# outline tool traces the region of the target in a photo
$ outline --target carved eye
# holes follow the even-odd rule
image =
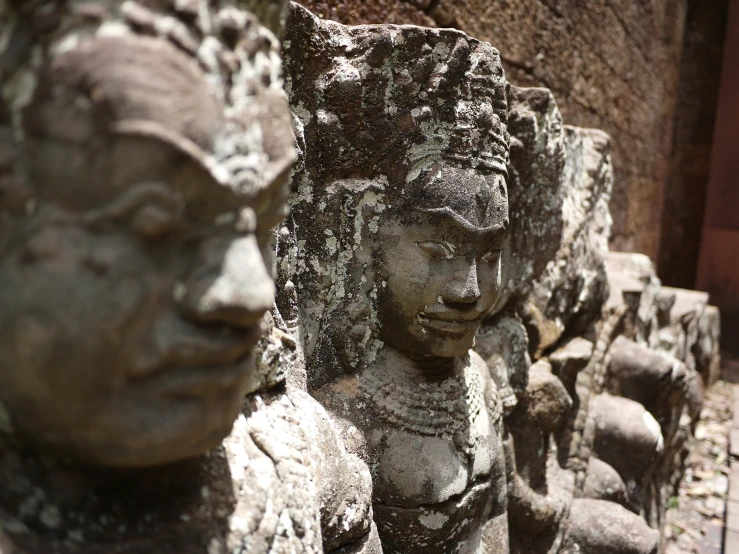
[[[156,205],[151,204],[138,208],[131,219],[131,226],[137,233],[146,238],[159,238],[172,232],[177,229],[181,221],[179,214],[174,213]]]
[[[454,254],[453,246],[447,243],[443,243],[432,241],[422,242],[416,243],[418,247],[429,255],[433,259],[449,259],[453,258]]]
[[[497,262],[500,257],[500,250],[495,250],[497,251],[491,251],[482,256],[482,261],[486,263],[493,263]]]

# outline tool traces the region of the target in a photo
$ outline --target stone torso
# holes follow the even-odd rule
[[[0,458],[0,520],[13,549],[0,541],[2,554],[49,552],[68,554],[179,552],[185,554],[280,554],[286,552],[305,554],[328,552],[349,544],[355,553],[379,553],[371,525],[370,478],[365,466],[342,448],[324,410],[305,393],[278,389],[248,396],[242,415],[236,421],[233,432],[218,449],[198,459],[161,468],[127,473],[71,469],[4,449]]]
[[[474,553],[480,551],[480,532],[483,522],[497,511],[504,511],[505,475],[499,430],[500,406],[496,389],[481,359],[473,353],[460,361],[454,375],[440,382],[415,382],[412,387],[391,377],[386,368],[370,367],[359,375],[346,377],[320,390],[317,396],[340,422],[348,448],[357,452],[369,463],[373,479],[374,513],[385,553],[409,554],[433,551],[448,553]]]

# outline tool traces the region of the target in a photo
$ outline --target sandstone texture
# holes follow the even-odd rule
[[[266,24],[240,2],[48,2],[1,4],[0,106],[3,156],[0,165],[0,282],[2,314],[0,381],[0,551],[4,554],[150,552],[283,554],[332,552],[378,554],[381,550],[372,513],[372,487],[368,466],[348,452],[327,412],[301,386],[302,357],[274,305],[270,229],[284,218],[289,170],[296,159],[277,36],[284,25],[287,2],[250,3]]]

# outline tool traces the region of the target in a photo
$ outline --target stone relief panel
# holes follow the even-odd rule
[[[509,280],[493,315],[481,325],[475,344],[499,385],[509,383],[512,395],[505,395],[505,423],[508,472],[508,504],[511,550],[515,552],[569,552],[578,548],[584,552],[651,552],[658,546],[659,534],[650,530],[643,519],[610,501],[618,497],[583,493],[586,475],[590,489],[626,490],[616,470],[592,456],[589,437],[583,437],[594,421],[588,403],[594,382],[602,382],[602,357],[617,330],[603,322],[602,307],[607,290],[606,259],[609,221],[607,206],[611,182],[608,137],[601,132],[562,126],[560,115],[549,92],[541,89],[518,89],[509,85],[509,127],[512,147],[510,191],[512,220],[522,231],[506,245],[508,255],[522,280]],[[591,512],[604,524],[599,532],[590,534]],[[621,538],[626,525],[631,532],[630,541]]]
[[[445,472],[442,454],[430,458],[412,439],[403,435],[402,464],[385,455],[397,450],[386,427],[419,436],[445,433],[433,426],[440,411],[425,390],[427,376],[418,373],[418,360],[410,373],[397,371],[406,355],[446,358],[445,341],[433,335],[433,345],[424,346],[404,312],[418,315],[418,329],[428,325],[427,313],[434,300],[434,284],[418,277],[412,244],[422,251],[431,238],[404,225],[392,215],[398,208],[404,214],[425,209],[428,197],[440,198],[456,213],[467,213],[449,194],[435,194],[432,181],[418,186],[414,163],[421,143],[423,156],[439,156],[447,167],[459,163],[435,144],[452,144],[449,131],[466,120],[464,111],[454,114],[454,125],[427,124],[418,135],[418,119],[428,106],[430,116],[443,119],[445,106],[455,103],[473,75],[452,53],[447,58],[436,42],[418,47],[418,28],[386,26],[347,27],[317,19],[294,7],[287,34],[289,87],[302,155],[294,176],[293,214],[281,233],[283,307],[290,313],[306,355],[308,388],[342,425],[348,444],[370,464],[375,488],[375,514],[385,550],[404,552],[434,535],[385,509],[386,497],[408,509],[418,507],[416,490],[426,474]],[[622,344],[640,316],[639,330],[655,325],[656,310],[640,310],[633,294],[610,304],[607,239],[611,222],[607,206],[613,184],[609,137],[600,131],[565,127],[549,91],[508,86],[500,117],[511,137],[505,176],[510,214],[508,232],[501,242],[501,287],[486,281],[497,296],[482,315],[474,343],[497,393],[504,424],[499,440],[506,467],[506,498],[511,552],[656,552],[661,537],[650,511],[665,503],[651,498],[648,491],[675,482],[665,478],[676,467],[665,446],[675,435],[686,398],[679,362],[666,360],[672,390],[648,398],[631,394],[645,378],[653,391],[663,372],[625,355]],[[457,186],[470,201],[480,195],[448,169],[437,169],[449,192]],[[495,552],[493,526],[488,523],[480,544]],[[445,552],[467,547],[437,539],[433,544]],[[480,172],[475,149],[468,147],[467,164]],[[435,304],[450,305],[455,302],[438,293]],[[439,236],[445,236],[444,223],[431,221]],[[455,89],[444,88],[447,76],[459,86]],[[425,54],[435,63],[430,79]],[[663,358],[646,342],[647,355]],[[418,460],[418,469],[408,471],[408,460]],[[447,33],[424,29],[427,38]],[[403,521],[402,528],[382,521]],[[404,193],[417,199],[404,204]],[[439,280],[450,274],[436,269]],[[485,279],[478,282],[482,299]]]

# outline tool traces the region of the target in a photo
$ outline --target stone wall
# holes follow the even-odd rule
[[[658,0],[654,2],[633,2],[622,0],[602,0],[584,3],[549,0],[527,0],[518,2],[475,0],[412,0],[404,1],[300,0],[304,5],[322,17],[334,19],[344,23],[409,23],[455,27],[500,47],[507,77],[513,84],[525,86],[544,86],[552,91],[565,121],[573,125],[603,129],[612,136],[615,180],[611,209],[614,221],[611,245],[614,250],[643,252],[656,260],[659,249],[664,184],[669,172],[673,119],[686,8],[686,0]]]

